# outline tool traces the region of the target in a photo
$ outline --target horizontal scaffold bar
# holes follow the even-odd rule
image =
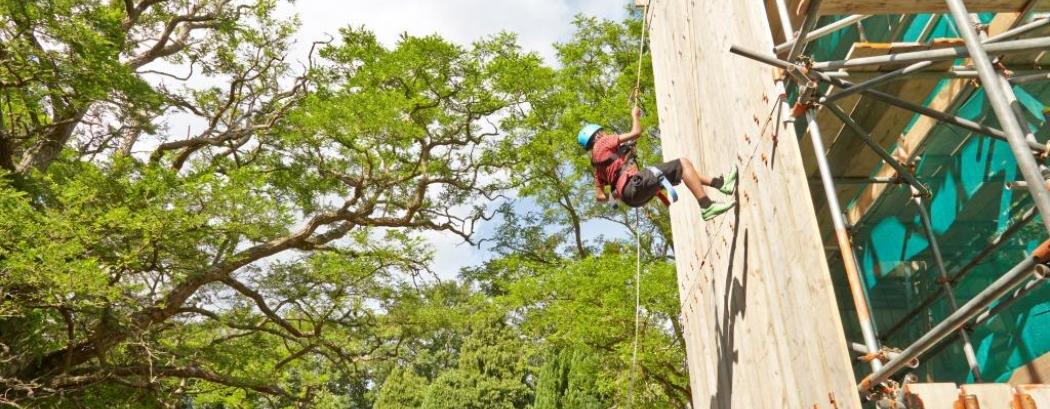
[[[902,351],[899,356],[890,360],[881,368],[863,379],[857,387],[862,392],[867,392],[873,387],[884,382],[914,359],[916,359],[961,328],[968,322],[982,313],[984,309],[1003,296],[1022,284],[1035,274],[1035,267],[1039,264],[1044,264],[1050,261],[1050,239],[1041,244],[1036,250],[983,290]]]
[[[959,46],[920,51],[884,55],[813,63],[812,68],[819,70],[831,70],[888,64],[905,64],[923,61],[938,61],[951,60],[969,57],[969,52],[965,46]],[[1038,37],[1040,38],[1025,39],[999,42],[985,45],[984,48],[988,54],[1006,54],[1046,49],[1050,48],[1050,37]]]
[[[853,15],[831,23],[814,30],[806,36],[805,43],[811,42],[857,23],[869,17],[869,15]],[[779,54],[790,49],[796,41],[793,38],[783,43],[775,46],[774,51]]]
[[[932,109],[925,106],[907,101],[881,91],[868,89],[861,92],[865,95],[872,97],[885,103],[948,123],[981,135],[986,135],[995,139],[1006,140],[1006,134],[1000,129],[991,127],[960,117]],[[731,46],[730,52],[783,69],[799,73],[804,72],[811,78],[829,83],[843,89],[856,86],[851,82],[831,77],[824,72],[808,70],[804,67],[782,60],[774,56],[765,55],[735,46]],[[1034,153],[1041,153],[1045,151],[1045,146],[1035,141],[1028,141],[1027,145]]]

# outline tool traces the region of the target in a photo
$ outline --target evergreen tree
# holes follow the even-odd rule
[[[522,342],[515,337],[512,329],[498,322],[475,327],[473,332],[464,342],[458,365],[455,369],[441,374],[430,387],[423,405],[424,409],[519,409],[528,407],[532,400],[531,386],[526,383],[527,375]]]
[[[607,395],[598,390],[597,380],[601,369],[594,354],[566,349],[562,349],[549,357],[539,371],[538,376],[534,409],[599,409],[611,407],[612,403]]]
[[[398,366],[388,376],[382,386],[375,404],[375,409],[416,409],[422,406],[428,386],[426,378],[418,375],[410,368]]]

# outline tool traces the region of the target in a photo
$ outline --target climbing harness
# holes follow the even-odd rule
[[[622,143],[617,151],[610,157],[602,161],[597,162],[593,160],[591,162],[593,168],[602,167],[610,165],[623,156],[624,161],[620,168],[617,172],[613,179],[615,184],[621,176],[624,168],[632,166],[637,167],[637,151],[635,142]],[[653,166],[645,167],[654,174],[658,179],[661,185],[661,189],[656,193],[656,197],[667,207],[678,200],[678,196],[672,184],[667,180],[665,175],[657,168]],[[613,206],[614,209],[619,206],[614,201]],[[617,201],[622,201],[619,197]]]
[[[656,175],[660,182],[664,190],[669,194],[671,204],[672,203],[677,201],[678,197],[677,193],[670,182],[663,173],[663,172],[654,166],[650,166],[646,168],[655,175]],[[661,197],[665,201],[665,205],[670,205],[667,201],[667,197]]]

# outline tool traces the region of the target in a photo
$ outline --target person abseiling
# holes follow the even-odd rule
[[[714,187],[724,194],[731,196],[734,192],[738,169],[733,168],[728,175],[712,178],[701,175],[687,158],[679,158],[640,170],[629,159],[629,155],[622,151],[621,146],[638,138],[641,134],[640,109],[636,105],[631,112],[633,124],[630,132],[619,135],[607,132],[601,125],[587,124],[579,132],[577,142],[583,148],[591,152],[591,162],[594,172],[597,200],[602,203],[608,200],[606,186],[612,187],[614,197],[631,207],[639,207],[644,205],[660,191],[663,177],[674,186],[684,182],[697,200],[702,210],[702,219],[710,220],[728,211],[735,205],[735,201],[719,202],[712,201],[703,190],[704,186]]]

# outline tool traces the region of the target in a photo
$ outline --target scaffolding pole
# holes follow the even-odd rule
[[[945,267],[942,254],[939,245],[938,240],[933,229],[930,215],[926,209],[921,196],[915,190],[912,199],[918,211],[923,229],[929,241],[929,245],[943,290],[947,297],[952,312],[958,311],[958,303],[956,298]],[[964,329],[958,329],[958,335],[962,341],[962,346],[967,363],[975,381],[981,382],[981,375],[978,361],[969,336]]]
[[[1010,86],[1003,87],[1001,80],[1000,73],[996,72],[987,54],[992,48],[1010,43],[1026,42],[1031,40],[1019,40],[982,46],[976,31],[970,20],[968,11],[961,0],[945,0],[956,23],[956,27],[963,39],[969,55],[977,71],[986,95],[999,122],[1006,134],[1008,143],[1024,178],[1029,183],[1029,192],[1041,216],[1045,228],[1050,233],[1050,192],[1043,183],[1043,178],[1035,159],[1028,148],[1030,143],[1035,141],[1026,139],[1026,132],[1023,131],[1014,111],[1009,102],[1014,93]],[[1050,41],[1046,41],[1043,49],[1050,48]],[[1033,39],[1035,43],[1049,38]]]
[[[1050,270],[1045,266],[1039,265],[1036,270],[1035,277],[1023,286],[1014,291],[1008,298],[1001,301],[993,307],[990,308],[976,317],[973,323],[966,325],[971,329],[981,325],[1007,308],[1020,299],[1034,291],[1050,279]]]
[[[868,57],[863,57],[814,63],[813,68],[819,70],[830,70],[871,66],[872,65],[913,63],[923,61],[937,61],[954,60],[968,57],[973,58],[973,51],[969,49],[969,40],[964,40],[965,46],[960,46],[920,51],[908,52]],[[1050,37],[1035,38],[998,42],[983,46],[987,53],[1006,54],[1042,50],[1050,48]],[[972,26],[969,31],[974,31]]]
[[[1050,268],[1042,264],[1035,265],[1034,277],[1023,286],[1014,291],[1011,295],[992,306],[988,307],[971,322],[967,323],[963,327],[965,331],[971,331],[978,326],[983,324],[1003,311],[1015,302],[1037,289],[1048,280],[1046,275],[1050,274]],[[929,360],[938,355],[957,338],[958,332],[944,339],[926,353],[926,359]]]
[[[871,16],[869,15],[852,15],[814,30],[807,35],[804,42],[806,44],[831,34],[839,30],[846,28]],[[776,45],[774,48],[775,53],[779,54],[790,49],[797,41],[789,36],[786,42]]]
[[[1023,181],[1016,181],[1014,182],[1006,183],[1004,187],[1008,190],[1016,190],[1027,191],[1028,187],[1027,182]],[[1050,185],[1047,186],[1050,188]]]
[[[1050,81],[1050,73],[1038,73],[1034,74],[1015,76],[1009,79],[1010,83],[1016,85],[1040,81]]]
[[[977,72],[969,67],[955,66],[948,69],[942,69],[926,70],[909,73],[907,78],[918,79],[970,79],[977,78]],[[1026,66],[1020,69],[1013,69],[1009,70],[1015,75],[1009,80],[1014,84],[1042,80],[1050,73],[1033,67]],[[878,70],[872,71],[829,71],[822,73],[828,77],[840,79],[858,78],[861,79],[868,79],[896,71]],[[1027,76],[1032,78],[1025,79]]]
[[[862,94],[869,96],[888,104],[951,124],[978,134],[1009,142],[1005,132],[999,129],[988,126],[954,115],[949,114],[901,99],[897,97],[880,91],[870,89],[863,90]],[[817,74],[817,77],[823,81],[828,82],[841,88],[847,88],[854,85],[850,82]],[[1044,153],[1045,146],[1035,141],[1024,141],[1028,149],[1035,153]]]
[[[791,46],[786,58],[789,61],[794,61],[801,53],[805,47],[806,41],[798,39],[806,39],[815,26],[819,18],[818,13],[822,0],[810,0],[807,6],[806,13],[803,18],[801,26],[799,30],[794,36],[796,40]]]
[[[993,36],[988,37],[984,42],[984,44],[992,43],[1019,36],[1043,27],[1050,25],[1050,18],[1041,18],[1026,24],[1018,26]]]
[[[1026,225],[1034,219],[1037,212],[1034,208],[1030,208],[1022,217],[1011,225],[985,247],[965,265],[949,277],[947,285],[954,285],[962,280],[988,257],[996,252],[1001,246],[1005,244]],[[920,303],[901,318],[892,326],[882,334],[882,339],[887,340],[923,311],[931,305],[943,295],[944,287],[939,287],[935,292],[924,299]]]
[[[964,118],[949,114],[907,101],[883,92],[871,89],[860,91],[864,95],[869,96],[888,104],[945,122],[973,132],[1006,141],[1008,140],[1004,131],[975,122]],[[794,72],[801,72],[806,71],[804,68],[772,56],[759,54],[733,45],[729,52],[773,66]],[[809,71],[808,76],[844,89],[856,85],[851,82],[831,77],[824,73],[817,71]],[[1034,153],[1044,153],[1045,146],[1034,141],[1027,141],[1028,146]]]
[[[871,65],[916,63],[922,61],[943,61],[963,59],[968,57],[973,58],[969,53],[974,52],[967,45],[918,51],[891,53],[885,56],[865,57],[845,60],[825,61],[813,64],[813,69],[825,70],[864,67]],[[997,55],[1005,55],[1009,53],[1024,52],[1050,48],[1050,37],[1041,37],[1033,39],[1015,40],[985,45],[984,49]],[[965,39],[963,43],[970,44]]]
[[[931,195],[929,189],[917,180],[910,170],[906,168],[881,146],[872,139],[867,131],[853,120],[835,104],[827,104],[823,106],[832,113],[849,128],[888,165],[892,167],[902,179],[906,181],[910,186],[919,191],[922,195],[927,197]]]
[[[864,378],[857,387],[861,393],[867,392],[875,386],[883,383],[898,371],[907,366],[907,362],[918,358],[942,341],[953,334],[978,315],[989,305],[1026,281],[1029,277],[1033,275],[1037,264],[1045,264],[1050,258],[1050,239],[1041,244],[1031,256],[1027,257],[947,317],[917,340],[902,351],[898,357],[887,362],[885,366]]]
[[[850,239],[846,229],[836,191],[827,160],[820,130],[812,110],[806,110],[806,117],[810,138],[816,159],[829,209],[835,229],[835,233],[857,315],[865,346],[871,351],[879,351],[880,347],[875,332],[869,304],[867,300],[858,265],[852,250]],[[873,371],[878,371],[882,366],[882,361],[876,358],[870,361]]]
[[[856,94],[864,90],[873,88],[886,82],[900,78],[916,72],[920,72],[934,64],[929,61],[921,61],[894,71],[883,74],[859,83],[851,87],[830,95],[821,98],[820,102],[824,104],[835,101],[844,97]]]

